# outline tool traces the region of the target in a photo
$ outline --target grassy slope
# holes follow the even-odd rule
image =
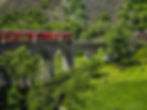
[[[96,89],[92,91],[88,91],[83,94],[82,97],[86,97],[87,103],[84,109],[85,110],[147,110],[147,105],[146,107],[147,101],[147,87],[146,89],[147,81],[147,64],[143,65],[135,66],[125,69],[118,69],[117,66],[111,65],[103,66],[100,70],[104,73],[109,73],[105,75],[109,75],[106,77],[104,77],[99,80],[96,80],[92,81],[93,84],[95,88]]]
[[[146,88],[147,82],[147,60],[146,56],[147,54],[146,50],[147,48],[143,48],[141,51],[136,54],[133,58],[140,60],[140,63],[125,67],[122,67],[115,64],[103,64],[102,67],[97,67],[98,71],[103,74],[103,77],[99,78],[97,78],[91,81],[92,85],[93,85],[94,89],[86,91],[83,93],[79,94],[79,97],[82,99],[86,100],[86,104],[80,105],[78,110],[147,110],[147,86]]]

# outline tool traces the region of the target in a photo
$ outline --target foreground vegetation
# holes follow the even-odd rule
[[[101,65],[97,65],[97,67],[95,67],[95,74],[100,74],[98,75],[94,75],[94,76],[90,81],[92,88],[88,89],[81,93],[79,93],[79,99],[84,100],[79,104],[78,102],[76,106],[73,106],[76,108],[70,108],[70,110],[83,110],[81,109],[88,110],[98,110],[96,109],[105,110],[132,110],[136,110],[140,109],[142,110],[146,110],[146,96],[147,98],[146,91],[147,77],[146,72],[147,74],[147,65],[146,52],[143,52],[147,49],[146,47],[141,49],[129,60],[135,61],[135,63],[130,65],[124,66],[117,64],[113,63],[107,64],[102,63]]]
[[[145,47],[137,51],[135,55],[131,57],[130,62],[133,62],[125,66],[120,64],[112,63],[106,64],[102,61],[104,52],[101,49],[96,55],[89,59],[78,57],[76,59],[77,64],[68,74],[64,73],[58,73],[52,80],[42,81],[39,77],[39,73],[35,70],[39,70],[37,68],[36,61],[39,62],[39,57],[32,58],[32,60],[28,60],[22,61],[18,69],[18,66],[13,66],[13,63],[17,64],[21,62],[17,59],[10,59],[16,54],[8,53],[5,58],[10,58],[4,61],[4,57],[3,59],[4,63],[9,64],[6,62],[13,62],[8,65],[2,68],[8,68],[6,73],[10,73],[14,70],[18,72],[12,75],[15,79],[15,83],[10,84],[8,88],[4,89],[9,91],[5,93],[3,88],[0,89],[0,91],[4,98],[8,98],[7,102],[3,102],[4,106],[0,105],[5,109],[22,109],[35,110],[39,108],[44,110],[49,109],[53,110],[59,107],[66,108],[70,110],[83,110],[81,109],[90,110],[97,110],[98,107],[101,110],[105,110],[109,109],[112,110],[116,109],[125,110],[138,110],[140,107],[142,110],[146,110],[146,84],[147,76],[146,78],[147,68],[147,62],[146,55],[147,55],[144,51],[147,47]],[[21,54],[22,51],[26,53],[28,52],[23,48],[21,48],[15,52],[21,59],[31,57],[27,54]],[[33,83],[31,85],[27,85],[27,83],[22,83],[25,85],[21,85],[20,80],[21,78],[33,79]],[[28,70],[29,66],[32,71]],[[4,64],[1,63],[0,68]],[[11,76],[11,73],[6,75]]]

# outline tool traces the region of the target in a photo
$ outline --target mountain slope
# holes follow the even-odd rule
[[[51,5],[48,7],[51,7],[46,11],[46,12],[52,8],[54,8],[55,12],[60,17],[61,15],[61,20],[63,15],[62,12],[64,10],[62,6],[62,5],[68,1],[66,0],[0,0],[0,15],[1,15],[6,12],[9,12],[15,10],[23,11],[30,8],[42,8],[43,2],[46,2],[46,5]],[[117,11],[117,10],[121,3],[122,5],[123,0],[83,0],[83,1],[85,8],[86,13],[89,19],[87,20],[92,21],[98,17],[102,12],[107,12],[113,17],[111,18],[115,18]],[[47,14],[49,14],[48,12]]]
[[[104,12],[108,12],[113,19],[116,17],[117,11],[119,7],[123,2],[125,0],[83,0],[83,4],[84,3],[86,8],[86,12],[90,20],[91,21],[95,19]]]

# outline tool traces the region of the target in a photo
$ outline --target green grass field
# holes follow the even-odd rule
[[[81,97],[85,97],[86,102],[87,102],[84,106],[83,110],[147,110],[147,68],[147,64],[145,64],[134,66],[127,68],[119,68],[118,66],[111,64],[110,65],[106,65],[101,68],[101,72],[105,75],[99,79],[92,80],[92,84],[94,87],[94,89],[89,91],[85,91],[85,93],[84,94],[80,94]]]
[[[80,110],[147,110],[147,57],[146,59],[147,54],[146,50],[147,48],[146,47],[141,49],[130,59],[138,62],[138,63],[125,66],[121,66],[116,64],[117,63],[109,64],[102,63],[101,66],[97,66],[96,70],[98,74],[102,74],[101,77],[96,77],[91,80],[91,84],[93,88],[83,92],[79,93],[78,96],[81,101],[75,108],[73,106],[73,109]],[[81,61],[77,59],[77,63]],[[80,64],[76,66],[80,66],[82,64],[78,63]],[[102,55],[103,54],[99,55],[102,56]]]

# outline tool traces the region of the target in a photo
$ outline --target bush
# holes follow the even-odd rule
[[[5,93],[4,104],[3,108],[0,107],[1,109],[6,110],[4,109],[13,110],[20,109],[24,109],[28,106],[24,105],[26,104],[26,96],[29,88],[29,84],[27,81],[31,82],[37,74],[39,63],[39,57],[37,56],[31,56],[29,52],[23,47],[20,48],[14,51],[10,51],[6,53],[5,52],[5,56],[0,56],[0,68],[1,68],[5,71],[4,75],[8,77],[8,80],[6,80],[7,84],[6,82],[5,88],[7,88],[4,93]],[[2,88],[0,88],[0,93],[2,93]],[[2,100],[1,100],[2,102],[4,101]]]
[[[86,20],[85,22],[86,18],[86,15],[84,10],[84,6],[81,0],[70,0],[72,1],[68,1],[67,4],[65,11],[65,12],[67,15],[68,16],[67,21],[69,25],[69,29],[72,33],[74,38],[77,39],[78,39],[78,38],[81,34],[85,28]]]
[[[142,31],[146,30],[147,26],[147,20],[146,22],[147,16],[146,12],[147,10],[147,1],[143,0],[139,0],[131,1],[133,0],[128,0],[123,8],[122,10],[121,8],[120,16],[119,18],[124,21],[122,22],[127,25],[132,29],[134,30],[138,30]]]
[[[103,13],[98,20],[97,20],[93,23],[94,24],[85,29],[86,30],[82,32],[81,37],[83,39],[96,39],[104,35],[110,28],[110,18],[109,14],[105,13]]]
[[[86,39],[84,38],[89,39],[96,39],[102,37],[108,30],[109,28],[110,30],[110,23],[107,21],[103,21],[99,20],[99,21],[95,23],[95,24],[90,27],[89,27],[86,29],[85,30],[81,35],[81,38]]]
[[[105,37],[106,39],[108,51],[109,56],[113,57],[111,58],[118,62],[120,62],[126,58],[129,58],[130,54],[131,56],[132,50],[132,44],[131,46],[132,42],[131,44],[132,39],[131,41],[132,37],[131,33],[128,29],[127,31],[127,28],[119,26],[117,26],[113,28],[108,32],[107,33]]]

